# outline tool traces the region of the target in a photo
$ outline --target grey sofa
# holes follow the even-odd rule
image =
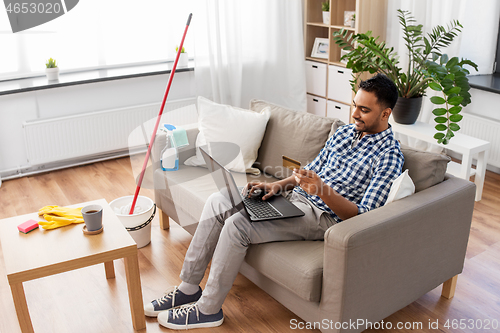
[[[419,151],[404,147],[405,165],[416,186],[415,194],[332,226],[325,234],[324,241],[302,241],[270,243],[250,246],[241,273],[305,321],[324,332],[360,332],[367,328],[367,322],[375,323],[404,307],[443,283],[443,297],[453,297],[457,276],[462,272],[474,205],[475,187],[473,183],[445,174],[448,158],[442,155]],[[300,159],[303,165],[315,157],[328,138],[341,124],[338,120],[292,111],[261,101],[253,100],[249,108],[255,112],[266,106],[271,106],[271,115],[255,166],[267,172],[257,176],[233,173],[239,187],[254,179],[273,181],[281,162],[281,154]],[[206,168],[181,165],[180,171],[164,172],[157,165],[154,174],[155,200],[160,212],[161,228],[168,229],[170,217],[193,235],[204,204],[209,195],[218,190]],[[194,145],[198,131],[197,125],[187,126],[190,145],[181,151],[181,162],[195,153]],[[165,141],[164,134],[158,134],[153,149],[153,160],[159,161],[159,155]]]

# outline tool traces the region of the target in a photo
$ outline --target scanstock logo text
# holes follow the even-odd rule
[[[19,32],[25,30],[38,26],[57,18],[63,15],[75,7],[80,0],[4,0],[5,6],[13,33]]]

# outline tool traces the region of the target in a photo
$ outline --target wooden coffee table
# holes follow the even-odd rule
[[[22,332],[34,332],[28,309],[23,286],[23,282],[89,266],[104,263],[106,278],[115,278],[113,260],[124,258],[129,298],[134,329],[138,330],[146,328],[143,306],[142,294],[136,244],[104,199],[71,205],[71,207],[82,207],[92,204],[97,204],[103,206],[103,223],[104,231],[96,235],[84,235],[82,231],[83,224],[76,224],[52,230],[44,230],[40,228],[25,234],[18,231],[17,226],[30,219],[38,221],[44,220],[35,213],[0,220],[0,238],[8,280],[11,290],[18,318]]]

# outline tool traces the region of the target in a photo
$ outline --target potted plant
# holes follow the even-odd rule
[[[57,67],[56,60],[55,60],[51,58],[46,62],[46,70],[45,68],[47,79],[50,81],[54,80],[58,80],[59,76],[59,68]]]
[[[184,47],[182,47],[181,52],[178,63],[178,67],[188,67],[188,53],[186,52]],[[176,52],[178,52],[178,45],[176,48]]]
[[[329,0],[324,0],[326,1],[322,2],[322,13],[323,23],[329,25],[330,23],[330,5]]]
[[[405,44],[408,51],[408,66],[405,72],[399,65],[399,57],[392,47],[388,47],[384,41],[378,41],[379,37],[372,37],[371,32],[348,35],[348,30],[343,29],[334,33],[334,41],[342,49],[351,51],[341,58],[347,60],[346,67],[352,69],[353,75],[352,86],[354,91],[359,79],[358,73],[367,72],[372,74],[380,72],[386,75],[395,83],[398,90],[399,98],[393,113],[394,120],[399,123],[408,124],[413,124],[416,120],[420,111],[423,96],[428,87],[440,92],[442,96],[434,96],[429,100],[438,106],[433,112],[437,124],[435,137],[439,143],[447,144],[454,135],[460,128],[457,123],[463,118],[459,113],[462,108],[471,102],[469,90],[470,86],[466,75],[470,73],[464,66],[468,65],[477,70],[477,65],[472,61],[455,57],[450,58],[445,54],[441,54],[441,49],[450,45],[453,40],[461,31],[462,25],[456,20],[451,21],[446,28],[439,25],[433,28],[431,32],[423,36],[422,25],[418,24],[409,11],[398,10],[399,21],[403,30]]]

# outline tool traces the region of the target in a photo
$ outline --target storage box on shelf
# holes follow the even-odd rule
[[[345,104],[336,102],[331,100],[328,100],[326,104],[327,104],[327,112],[326,116],[332,118],[337,118],[344,122],[347,125],[350,121],[350,105]]]
[[[350,82],[349,82],[352,77],[352,70],[347,68],[334,65],[328,65],[328,91],[327,93],[328,99],[335,100],[335,101],[350,105],[352,101],[352,91]]]
[[[321,116],[325,116],[325,112],[327,105],[327,100],[324,98],[307,94],[307,109],[309,113],[315,114]]]
[[[352,71],[345,68],[345,64],[340,62],[341,54],[340,48],[333,42],[332,33],[343,28],[356,33],[372,30],[374,35],[385,37],[387,4],[387,0],[330,0],[330,24],[323,24],[321,0],[305,0],[305,12],[304,41],[306,65],[308,111],[322,116],[341,118],[346,123],[350,123],[351,105],[353,96],[349,80],[351,79]],[[329,42],[329,49],[328,59],[312,57],[312,52],[316,38],[327,38]],[[347,11],[355,12],[355,27],[344,26],[344,13]]]
[[[307,93],[318,96],[326,97],[327,89],[327,66],[326,64],[310,61],[306,61],[306,81]]]

